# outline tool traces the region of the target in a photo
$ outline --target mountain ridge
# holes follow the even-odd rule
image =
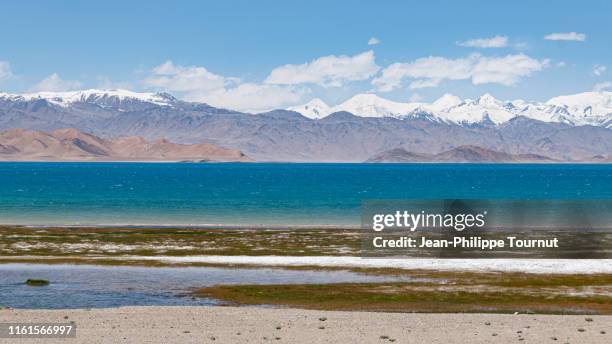
[[[286,108],[288,110],[297,112],[310,119],[321,119],[332,113],[343,111],[350,112],[360,117],[384,117],[407,118],[426,114],[433,119],[462,125],[480,123],[489,120],[497,125],[502,124],[515,117],[522,116],[546,122],[556,122],[574,125],[594,125],[612,128],[612,92],[598,91],[600,92],[586,92],[554,97],[545,102],[536,102],[521,100],[505,101],[499,100],[487,93],[475,99],[461,99],[451,94],[445,94],[432,103],[414,102],[398,102],[386,99],[372,93],[358,94],[335,106],[330,106],[320,99],[315,98],[305,104]],[[66,107],[81,103],[87,103],[111,107],[120,107],[135,101],[154,105],[171,107],[214,108],[208,104],[182,101],[167,93],[135,92],[123,89],[102,90],[89,89],[88,90],[61,92],[45,92],[18,94],[0,93],[0,102],[25,102],[46,101],[55,105]],[[230,112],[241,113],[237,111],[221,109]]]
[[[559,162],[559,160],[536,154],[510,154],[470,145],[465,145],[435,154],[419,154],[411,152],[401,148],[394,149],[380,153],[365,161],[371,163],[409,163],[413,162],[417,163],[436,162],[469,163],[544,163]]]
[[[495,123],[495,116],[489,112],[478,114],[483,119],[476,122],[458,123],[436,117],[421,106],[417,108],[408,116],[363,117],[351,112],[335,112],[320,119],[311,119],[298,112],[286,110],[276,110],[254,115],[228,109],[216,108],[207,104],[186,102],[165,94],[144,94],[134,98],[128,93],[88,93],[54,93],[50,99],[39,97],[0,96],[0,130],[15,128],[50,132],[62,128],[74,128],[105,139],[114,139],[131,136],[141,136],[150,142],[163,138],[179,144],[196,144],[204,141],[215,145],[240,151],[258,161],[327,162],[361,162],[378,153],[395,148],[402,148],[415,153],[436,154],[459,146],[470,145],[510,154],[537,154],[561,161],[575,161],[597,156],[608,158],[612,152],[612,129],[593,125],[576,125],[562,121],[547,122],[525,116],[524,111],[502,123]],[[529,110],[530,105],[519,102],[512,104],[501,103],[487,94],[469,106],[505,106]],[[464,108],[465,102],[451,95],[446,95],[432,105],[441,108],[447,106]],[[370,96],[360,100],[376,99]],[[552,111],[553,116],[561,113]]]
[[[384,117],[407,118],[425,114],[434,119],[459,124],[468,124],[481,123],[489,120],[497,125],[502,124],[515,117],[522,116],[547,122],[557,122],[575,125],[595,125],[611,128],[610,123],[612,119],[612,92],[586,92],[570,95],[555,97],[545,102],[532,102],[523,100],[503,101],[499,100],[487,93],[476,99],[462,99],[450,94],[445,94],[432,103],[414,102],[403,103],[391,101],[373,94],[359,94],[335,106],[330,106],[321,100],[317,98],[303,105],[288,108],[301,113],[305,116],[314,119],[320,119],[334,112],[343,111],[351,112],[361,117]]]
[[[180,160],[201,161],[239,161],[246,162],[252,160],[239,151],[224,148],[207,143],[187,145],[178,144],[162,139],[150,142],[139,136],[126,137],[112,140],[105,139],[71,128],[64,128],[49,132],[14,129],[0,132],[0,161],[176,161]]]

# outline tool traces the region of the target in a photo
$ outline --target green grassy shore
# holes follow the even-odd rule
[[[364,283],[345,283],[329,285],[266,285],[216,286],[195,290],[194,295],[225,300],[228,304],[249,305],[273,305],[312,309],[335,310],[357,310],[403,312],[432,312],[436,313],[463,312],[572,314],[612,314],[612,275],[542,275],[518,273],[480,273],[417,271],[403,272],[417,278],[415,282]]]
[[[0,248],[1,256],[53,256],[63,258],[97,256],[106,256],[110,257],[123,255],[146,256],[166,255],[171,256],[210,255],[293,255],[308,256],[331,255],[358,255],[361,243],[359,232],[355,230],[331,229],[225,229],[203,228],[151,228],[129,227],[43,227],[37,228],[14,226],[1,226],[0,231]]]
[[[221,285],[194,290],[193,295],[197,297],[211,297],[222,300],[228,304],[247,305],[269,305],[328,310],[358,310],[404,312],[483,312],[504,313],[525,312],[571,314],[612,314],[612,274],[555,275],[501,272],[461,272],[380,268],[328,268],[309,266],[290,269],[302,269],[351,270],[366,274],[408,277],[409,282],[399,282],[287,285],[249,285],[245,286]],[[0,227],[0,263],[97,264],[116,265],[169,266],[210,266],[214,264],[192,263],[166,263],[154,260],[141,260],[125,257],[152,256],[227,255],[357,256],[361,247],[360,236],[358,230],[328,229],[267,229],[123,228],[65,228],[61,227],[35,228],[12,226]],[[248,268],[260,268],[249,264]],[[230,268],[238,266],[219,265]]]

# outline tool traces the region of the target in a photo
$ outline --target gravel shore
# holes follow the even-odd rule
[[[61,310],[30,310],[0,309],[0,323],[24,323],[75,322],[77,326],[77,339],[0,339],[2,343],[216,343],[445,343],[612,343],[612,316],[466,314],[426,314],[323,311],[251,307],[122,307],[124,308]]]

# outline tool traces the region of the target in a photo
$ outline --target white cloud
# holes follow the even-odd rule
[[[248,83],[244,83],[232,88],[225,89],[198,97],[193,94],[186,100],[198,101],[202,101],[214,106],[240,110],[250,112],[261,112],[273,109],[282,108],[290,105],[294,105],[302,101],[305,95],[309,93],[308,89],[302,87],[290,86],[283,86],[264,84]]]
[[[437,87],[442,79],[417,79],[419,80],[412,81],[409,85],[409,89],[414,90],[414,89],[429,88]]]
[[[239,78],[222,76],[211,72],[200,66],[186,66],[176,65],[171,60],[151,69],[149,75],[142,81],[142,85],[148,89],[171,92],[184,99],[190,101],[204,102],[214,106],[243,111],[264,111],[298,103],[308,91],[303,87],[249,83],[242,82]]]
[[[560,41],[579,41],[581,42],[586,40],[586,34],[573,32],[568,32],[566,33],[552,33],[545,36],[544,37],[545,40]]]
[[[331,55],[318,58],[308,63],[297,65],[289,64],[275,68],[266,79],[264,83],[271,84],[291,85],[304,84],[317,84],[326,87],[339,87],[349,81],[356,81],[368,79],[376,74],[380,68],[375,62],[375,57],[373,51],[368,51],[352,56],[343,55],[339,56]]]
[[[594,91],[599,92],[607,90],[612,89],[612,82],[606,81],[608,82],[603,82],[595,84],[593,88]]]
[[[57,73],[53,73],[36,84],[32,89],[32,91],[49,91],[56,92],[76,90],[82,87],[81,82],[73,80],[63,80]]]
[[[13,76],[9,63],[5,61],[0,61],[0,80],[4,80],[12,78]]]
[[[607,68],[606,66],[600,65],[594,65],[592,70],[592,74],[596,76],[600,76],[604,74],[606,72]]]
[[[456,42],[457,45],[465,47],[486,48],[499,48],[506,47],[508,42],[508,37],[504,36],[496,35],[495,37],[489,38],[481,38],[466,40],[467,41]]]
[[[166,62],[152,69],[152,75],[146,78],[142,83],[147,87],[151,88],[162,89],[173,92],[194,92],[213,91],[225,88],[227,85],[239,82],[239,79],[226,77],[209,72],[206,68],[197,66],[185,66],[175,65],[171,60]]]
[[[566,62],[562,61],[560,61],[555,65],[560,68],[562,67],[565,67],[566,66]]]
[[[516,55],[509,55],[500,58],[494,57],[481,57],[474,67],[472,74],[472,81],[474,85],[490,83],[496,83],[508,86],[513,86],[517,84],[521,78],[531,75],[534,72],[539,71],[551,64],[548,59],[538,60],[522,54]]]
[[[486,57],[479,54],[473,54],[465,58],[451,59],[433,56],[419,59],[409,63],[395,63],[382,70],[382,75],[372,80],[372,84],[381,92],[387,92],[400,87],[405,78],[416,79],[408,86],[412,89],[428,87],[436,87],[442,80],[469,80],[475,85],[494,83],[510,86],[516,85],[520,79],[546,67],[549,63],[549,59],[538,60],[523,54],[508,55],[503,57]]]
[[[367,44],[371,46],[373,45],[377,45],[381,43],[381,41],[375,37],[371,37],[368,41]]]

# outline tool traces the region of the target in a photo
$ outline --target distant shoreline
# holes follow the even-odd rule
[[[359,165],[611,165],[612,161],[557,161],[553,162],[549,161],[537,162],[533,161],[525,162],[518,161],[498,162],[455,162],[433,161],[399,162],[377,162],[355,161],[259,161],[187,161],[183,159],[179,160],[64,160],[6,160],[0,159],[0,163],[170,163],[193,164],[242,164],[247,165],[270,164],[319,164],[323,165],[334,164]]]
[[[9,227],[14,228],[26,228],[37,229],[54,228],[77,229],[81,228],[96,229],[107,229],[111,228],[120,229],[174,229],[230,230],[300,230],[362,230],[361,226],[356,224],[354,225],[349,224],[343,225],[332,224],[328,225],[314,224],[311,225],[307,224],[288,225],[274,224],[170,224],[146,224],[148,223],[134,224],[125,223],[119,224],[51,224],[47,225],[33,224],[12,224],[0,223],[0,229]]]

